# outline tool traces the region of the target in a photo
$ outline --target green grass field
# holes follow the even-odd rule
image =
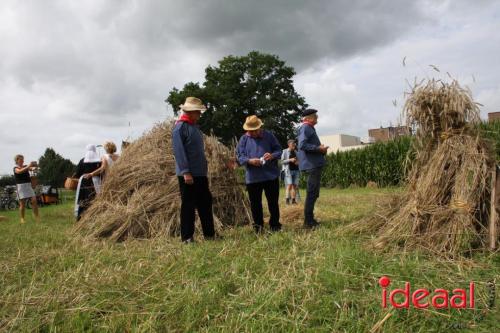
[[[498,305],[488,310],[485,282],[500,276],[500,259],[498,254],[476,253],[471,261],[450,262],[420,253],[376,253],[365,248],[370,236],[340,236],[343,226],[374,211],[376,203],[399,189],[348,189],[344,190],[323,190],[317,207],[324,226],[310,233],[284,221],[284,233],[256,237],[249,226],[224,231],[225,240],[184,245],[178,240],[129,241],[119,244],[78,241],[71,232],[73,224],[71,203],[41,208],[43,223],[37,226],[30,216],[26,225],[19,225],[16,212],[0,212],[9,219],[0,223],[0,331],[89,332],[100,331],[123,332],[190,332],[194,331],[211,332],[368,332],[389,313],[379,332],[496,332],[500,321]],[[392,287],[402,288],[405,280],[412,282],[412,288],[444,289],[466,288],[471,280],[476,281],[476,309],[457,310],[453,309],[382,309],[381,304],[381,290],[377,281],[384,274],[393,279]]]

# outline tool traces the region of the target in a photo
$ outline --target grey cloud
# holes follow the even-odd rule
[[[125,115],[141,110],[141,102],[153,99],[162,101],[170,88],[193,79],[184,76],[176,67],[164,70],[188,53],[194,53],[207,59],[199,71],[199,78],[203,75],[203,67],[228,54],[243,54],[254,49],[275,53],[299,69],[304,68],[323,58],[344,58],[390,42],[425,18],[414,1],[299,1],[295,0],[255,1],[190,0],[186,1],[118,1],[106,2],[97,8],[85,3],[79,6],[65,2],[33,2],[25,3],[11,2],[10,9],[16,13],[16,26],[5,33],[15,40],[9,48],[0,52],[4,59],[2,69],[6,77],[13,77],[24,89],[43,89],[48,86],[72,87],[74,91],[80,91],[84,101],[68,112],[96,115]],[[164,91],[158,90],[163,79]]]
[[[155,2],[138,8],[117,20],[120,25],[126,25],[132,40],[144,47],[156,48],[174,40],[193,50],[202,50],[220,55],[245,53],[250,50],[256,49],[278,54],[299,68],[303,68],[324,57],[343,58],[383,45],[409,32],[415,26],[427,20],[417,1],[308,1],[288,0],[266,1],[226,1],[222,0],[200,1],[189,0],[175,3]],[[137,35],[143,36],[138,40]]]
[[[415,50],[415,55],[425,53],[432,59],[439,52],[443,63],[457,62],[457,58],[478,59],[477,79],[485,80],[481,65],[487,62],[471,51],[477,39],[474,35],[464,34],[464,48],[450,57],[442,47],[450,31],[457,30],[473,18],[485,25],[486,40],[498,24],[499,7],[495,1],[403,0],[399,1],[337,0],[273,0],[139,1],[135,0],[81,1],[26,1],[6,0],[0,3],[0,119],[16,128],[0,133],[0,141],[9,143],[8,155],[16,151],[26,151],[24,142],[16,144],[18,122],[15,115],[22,114],[27,120],[36,119],[36,123],[19,129],[35,134],[38,138],[29,149],[39,154],[48,145],[55,145],[76,132],[105,138],[108,130],[113,139],[123,137],[129,119],[140,132],[169,114],[163,101],[171,88],[188,82],[202,80],[206,66],[229,54],[242,55],[253,49],[277,54],[301,73],[312,71],[305,83],[319,81],[318,76],[328,68],[338,66],[341,74],[325,82],[317,91],[303,90],[308,102],[326,109],[330,104],[328,98],[338,98],[337,108],[348,110],[338,117],[326,118],[337,124],[336,131],[349,126],[344,117],[363,118],[363,110],[376,110],[377,115],[367,119],[378,119],[382,98],[389,103],[394,96],[374,96],[374,84],[362,82],[381,82],[392,69],[385,60],[389,55],[382,50],[403,41],[419,41],[434,37],[434,31],[443,35],[430,44],[422,44],[425,50]],[[334,87],[339,78],[360,88],[356,96]],[[80,156],[68,142],[62,155]],[[491,93],[481,95],[493,103],[496,85]],[[369,62],[360,68],[359,61],[368,58]],[[295,81],[299,90],[301,84],[300,74]],[[480,28],[473,25],[473,32],[482,32]],[[496,16],[491,19],[490,10],[496,11]],[[3,156],[0,171],[5,171]],[[482,57],[488,57],[492,53],[482,52]],[[392,84],[386,91],[395,91]]]

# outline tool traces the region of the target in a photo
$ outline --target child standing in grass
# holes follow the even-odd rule
[[[281,158],[283,167],[283,171],[285,172],[286,200],[286,204],[297,204],[296,198],[297,194],[298,187],[300,174],[298,163],[295,140],[291,139],[288,142],[288,148],[283,151]]]

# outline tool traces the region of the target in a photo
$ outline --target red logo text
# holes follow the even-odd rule
[[[474,292],[475,288],[474,282],[469,282],[469,289],[453,289],[451,292],[444,289],[438,288],[433,291],[427,289],[421,288],[412,291],[410,282],[405,282],[405,285],[403,289],[394,289],[388,292],[387,287],[390,285],[391,281],[387,276],[382,276],[379,280],[379,284],[382,288],[382,307],[387,308],[388,301],[393,308],[408,308],[412,306],[416,308],[424,309],[432,306],[432,307],[437,309],[448,308],[450,307],[459,309],[470,308],[474,308],[475,306]],[[399,298],[399,302],[395,301],[397,296]]]

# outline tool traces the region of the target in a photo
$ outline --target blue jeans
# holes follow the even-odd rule
[[[298,185],[299,183],[300,175],[300,171],[298,170],[290,170],[288,175],[285,176],[285,185]]]
[[[306,196],[304,212],[305,219],[304,223],[307,225],[311,225],[315,224],[314,213],[314,207],[316,202],[319,197],[320,191],[320,184],[322,169],[322,167],[321,167],[305,171],[308,175],[307,184],[307,196]]]

